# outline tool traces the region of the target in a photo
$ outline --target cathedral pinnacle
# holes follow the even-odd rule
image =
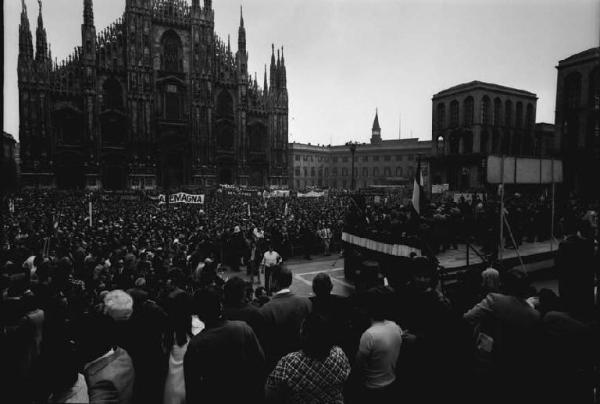
[[[281,52],[281,60],[280,75],[280,79],[281,87],[285,89],[287,86],[287,79],[285,63],[284,54],[284,48],[282,45]]]
[[[83,14],[84,18],[84,25],[93,26],[94,24],[93,4],[93,0],[84,0],[84,10]]]
[[[238,50],[244,53],[246,52],[246,33],[244,25],[243,14],[242,6],[240,6],[240,24],[238,32]]]
[[[272,44],[272,48],[271,65],[274,66],[275,64],[275,57],[274,44]]]
[[[277,86],[276,75],[277,77],[277,71],[275,59],[275,51],[274,44],[272,44],[272,53],[271,57],[270,74],[270,85],[269,87],[271,92],[275,91],[274,90]]]
[[[268,88],[267,73],[267,67],[265,63],[264,68],[264,80],[263,89],[265,96],[268,92]]]
[[[40,0],[38,0],[39,11],[38,18],[38,27],[42,27],[43,29],[43,25],[42,8],[42,1]]]
[[[19,28],[19,58],[29,59],[33,59],[33,49],[32,38],[27,11],[27,7],[24,0],[22,0],[22,5],[21,20]]]
[[[38,0],[39,11],[36,34],[36,60],[39,61],[45,60],[48,56],[47,51],[47,38],[46,31],[43,25],[42,8],[42,4],[41,0]]]
[[[24,27],[29,28],[29,22],[27,14],[27,7],[25,1],[26,0],[22,0],[22,4],[21,21],[21,25]]]

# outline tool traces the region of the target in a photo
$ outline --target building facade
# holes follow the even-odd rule
[[[534,156],[552,157],[556,157],[560,156],[560,149],[556,147],[556,130],[554,124],[541,122],[535,124],[535,147],[533,153]]]
[[[537,96],[530,92],[493,84],[475,81],[458,85],[442,91],[432,97],[432,125],[433,137],[431,162],[432,178],[433,184],[448,184],[451,191],[473,191],[482,189],[486,182],[486,161],[488,155],[533,156],[538,146],[536,142],[536,112]]]
[[[574,191],[581,196],[596,199],[600,199],[600,192],[597,175],[600,169],[600,48],[593,48],[561,60],[558,64],[555,128],[555,147],[560,150],[564,164],[564,176],[566,189]]]
[[[355,144],[356,148],[354,154],[354,173],[355,189],[375,187],[412,186],[420,156],[424,184],[427,189],[429,178],[429,172],[426,159],[431,152],[431,141],[421,141],[417,138],[407,139],[383,140],[377,114],[376,113],[370,143]],[[291,143],[289,147],[290,157],[290,189],[303,189],[311,187],[338,189],[352,189],[352,153],[349,145],[324,146],[296,143]]]
[[[13,136],[6,132],[2,132],[1,144],[0,167],[0,196],[6,192],[16,192],[18,180],[17,159],[17,144]]]
[[[123,16],[101,32],[96,33],[92,0],[83,0],[84,6],[81,43],[67,59],[59,63],[52,60],[43,23],[41,1],[37,23],[35,53],[25,4],[21,13],[18,68],[20,115],[20,134],[23,184],[27,186],[56,186],[62,188],[142,189],[159,187],[170,189],[211,186],[220,183],[247,185],[287,185],[288,103],[286,68],[283,53],[273,47],[268,76],[265,67],[263,88],[248,72],[245,20],[240,16],[237,51],[232,51],[229,38],[226,43],[215,34],[212,0],[192,0],[190,4],[183,0],[126,0]]]

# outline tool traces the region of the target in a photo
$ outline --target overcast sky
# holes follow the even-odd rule
[[[257,71],[261,83],[265,63],[269,63],[271,43],[285,47],[289,97],[289,141],[335,144],[350,140],[368,141],[374,113],[377,106],[384,140],[399,136],[399,118],[401,114],[403,136],[431,140],[431,96],[450,86],[474,80],[486,81],[528,90],[538,95],[537,122],[554,122],[557,62],[573,54],[598,45],[600,34],[600,0],[250,0],[213,0],[216,32],[225,40],[230,33],[233,49],[237,48],[237,33],[240,2],[244,9],[250,72]],[[81,43],[81,31],[83,0],[45,0],[43,9],[44,21],[53,55],[62,59]],[[18,137],[18,99],[16,71],[21,0],[4,0],[5,79],[4,130]],[[95,28],[99,31],[122,14],[126,0],[94,0]],[[38,9],[36,0],[26,0],[34,43]]]

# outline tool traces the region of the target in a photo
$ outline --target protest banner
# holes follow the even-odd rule
[[[168,203],[171,204],[181,203],[188,204],[204,204],[204,194],[189,194],[181,192],[174,194],[170,194]],[[158,204],[160,205],[166,203],[166,197],[164,194],[160,194],[158,198]]]
[[[432,191],[431,189],[432,194],[442,194],[447,191],[449,190],[449,184],[433,184],[432,187]]]
[[[311,192],[303,193],[298,192],[297,195],[298,198],[307,197],[313,197],[313,198],[317,197],[321,197],[325,196],[325,193],[323,192],[309,191]]]

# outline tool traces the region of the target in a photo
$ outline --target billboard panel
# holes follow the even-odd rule
[[[540,184],[540,175],[541,171],[540,160],[533,159],[517,158],[516,161],[516,184]]]
[[[488,156],[487,165],[487,182],[491,184],[496,184],[504,182],[506,184],[538,184],[561,183],[563,180],[562,161],[550,159],[522,158],[492,156]],[[504,176],[504,181],[501,180]]]

